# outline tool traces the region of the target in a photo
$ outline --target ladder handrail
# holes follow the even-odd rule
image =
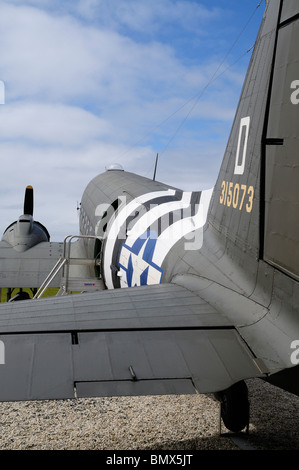
[[[41,296],[58,273],[62,268],[66,262],[68,260],[64,259],[66,258],[60,257],[53,268],[52,269],[45,279],[33,298],[34,299],[40,298]]]

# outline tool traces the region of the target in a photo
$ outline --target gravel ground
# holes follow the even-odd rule
[[[229,450],[240,449],[229,437],[219,436],[219,404],[210,395],[191,395],[189,396],[162,396],[83,399],[55,401],[9,402],[0,404],[1,417],[0,449],[21,450],[196,450]],[[257,450],[299,449],[299,397],[294,396],[257,379],[247,380],[249,391],[251,411],[250,427],[247,442]],[[222,433],[227,432],[222,425]]]

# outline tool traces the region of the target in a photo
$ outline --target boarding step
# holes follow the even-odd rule
[[[61,295],[66,294],[69,292],[92,292],[105,289],[104,282],[100,279],[95,278],[91,278],[69,277],[66,284],[66,279],[63,278],[61,282],[61,286],[57,294],[57,295]]]

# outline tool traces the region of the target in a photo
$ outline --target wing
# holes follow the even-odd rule
[[[214,392],[225,389],[239,380],[251,377],[263,376],[253,355],[229,320],[200,297],[183,287],[173,284],[156,285],[105,291],[92,293],[25,301],[0,305],[0,333],[2,360],[0,367],[0,400],[21,400],[105,396],[208,392]]]
[[[42,283],[62,254],[63,252],[63,243],[53,242],[42,242],[23,252],[16,251],[10,244],[5,241],[0,241],[0,288],[39,288]],[[51,287],[60,287],[60,276],[57,276],[51,284]]]

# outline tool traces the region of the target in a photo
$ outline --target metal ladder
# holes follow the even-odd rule
[[[65,295],[69,292],[74,291],[82,291],[87,292],[105,289],[102,278],[91,277],[93,278],[70,277],[69,271],[70,265],[100,266],[101,260],[99,259],[77,258],[71,258],[71,243],[74,238],[81,239],[101,239],[101,237],[89,235],[68,235],[64,240],[63,256],[60,257],[32,299],[39,299],[57,275],[62,269],[62,276],[60,288],[56,295],[57,296]]]

